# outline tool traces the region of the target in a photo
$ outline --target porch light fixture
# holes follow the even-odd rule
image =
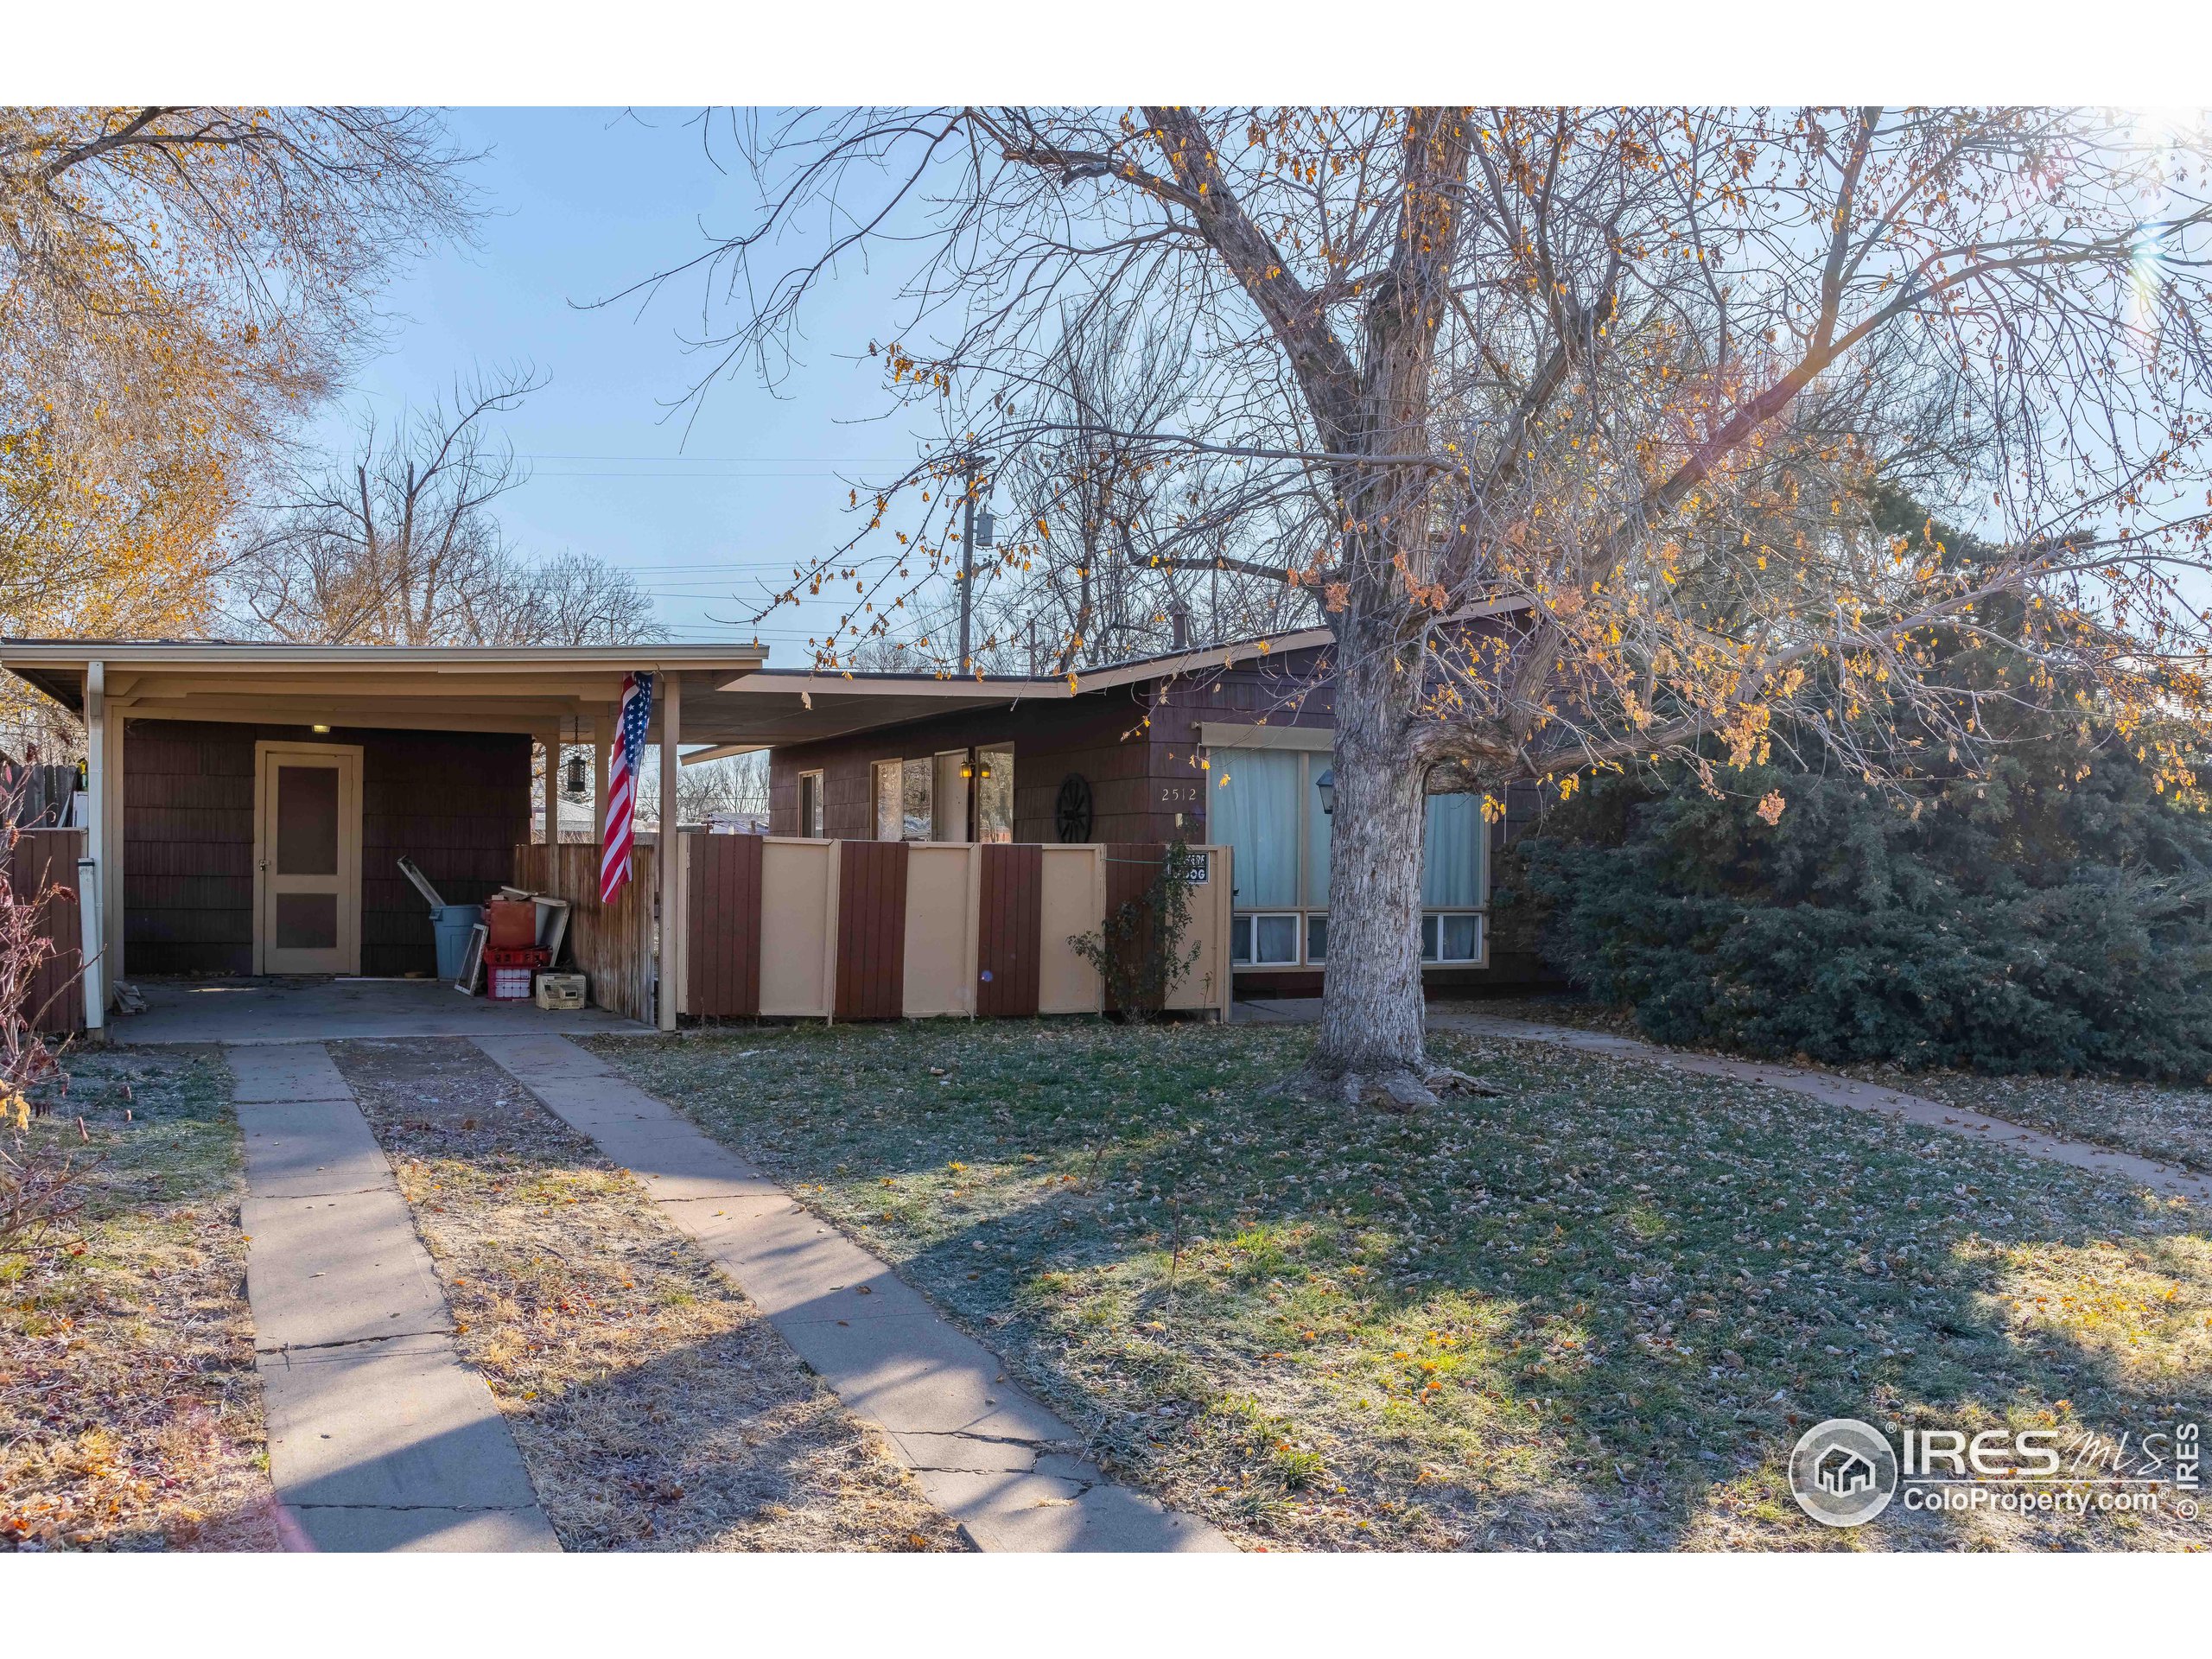
[[[563,793],[573,801],[581,801],[586,798],[589,791],[585,757],[581,751],[571,751],[567,762]]]
[[[1324,770],[1315,780],[1315,785],[1320,796],[1322,809],[1325,816],[1333,816],[1333,768]]]
[[[972,763],[963,760],[961,766],[959,775],[964,780],[973,779],[976,775],[976,769]]]
[[[327,723],[316,723],[310,726],[310,729],[313,734],[328,734],[332,728]]]
[[[978,775],[982,779],[988,780],[991,779],[993,775],[992,769],[986,761],[980,766]]]

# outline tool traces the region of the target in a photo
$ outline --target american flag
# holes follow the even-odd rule
[[[639,774],[651,715],[653,675],[626,674],[610,768],[601,874],[601,904],[612,904],[632,874],[632,823]]]

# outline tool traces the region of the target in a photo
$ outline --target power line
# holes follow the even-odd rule
[[[918,460],[913,456],[722,456],[645,455],[517,451],[518,458],[532,460],[665,463],[839,465],[861,463],[876,464],[912,464]]]

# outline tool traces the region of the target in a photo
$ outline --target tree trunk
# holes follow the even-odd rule
[[[1408,676],[1396,669],[1389,644],[1355,649],[1349,639],[1340,641],[1334,696],[1335,724],[1327,959],[1320,1039],[1307,1067],[1307,1078],[1352,1098],[1410,1108],[1427,1099],[1419,938],[1425,776],[1414,757]]]

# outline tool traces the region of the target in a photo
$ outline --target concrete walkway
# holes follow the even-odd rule
[[[2212,1205],[2212,1177],[2139,1155],[2054,1135],[2024,1125],[1824,1071],[1675,1050],[1605,1033],[1475,1013],[1431,1013],[1428,1028],[1471,1035],[1550,1043],[1585,1052],[1651,1063],[1684,1071],[1759,1084],[1853,1109],[1877,1113],[1922,1128],[1987,1138],[2018,1154],[2120,1178],[2152,1191]],[[1235,1004],[1232,1018],[1261,1022],[1296,1023],[1319,1020],[1319,999],[1281,999]]]
[[[993,1551],[1196,1551],[1234,1548],[1212,1528],[1107,1481],[1100,1470],[1071,1453],[1076,1432],[1007,1378],[997,1357],[952,1326],[887,1265],[798,1205],[766,1176],[580,1046],[557,1037],[477,1038],[477,1046],[563,1118],[638,1177],[667,1216],[749,1294],[790,1344],[859,1417],[881,1427],[931,1503],[960,1524],[978,1548]]]
[[[290,1044],[343,1039],[539,1033],[651,1034],[651,1027],[598,1007],[557,1013],[539,1009],[531,1002],[498,1001],[462,994],[438,981],[315,977],[226,980],[133,979],[148,1006],[143,1014],[112,1015],[106,1028],[111,1041],[128,1045],[221,1043],[226,1045]]]
[[[482,1379],[460,1358],[447,1301],[385,1156],[327,1051],[318,1043],[229,1049],[246,1161],[247,1287],[266,1414],[270,1471],[279,1497],[315,1548],[332,1551],[434,1550],[550,1551],[560,1544],[537,1503],[513,1440]]]

